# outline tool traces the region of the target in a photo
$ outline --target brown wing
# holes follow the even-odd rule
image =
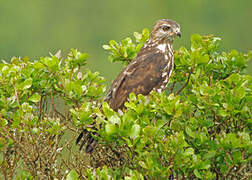
[[[112,109],[117,110],[122,108],[124,104],[128,97],[129,93],[133,92],[136,94],[148,95],[153,88],[158,88],[159,83],[162,79],[162,73],[166,65],[164,58],[164,54],[160,53],[149,53],[141,56],[138,56],[125,68],[123,70],[117,77],[112,84],[108,93],[105,99],[109,104]]]

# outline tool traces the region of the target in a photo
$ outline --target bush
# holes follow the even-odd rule
[[[0,177],[7,179],[63,179],[163,179],[171,178],[182,179],[229,179],[233,178],[242,179],[249,179],[251,175],[251,160],[252,146],[251,141],[252,79],[250,75],[245,75],[246,64],[251,54],[242,54],[235,50],[228,52],[222,51],[220,45],[222,39],[212,36],[201,36],[195,33],[191,38],[191,49],[182,47],[175,52],[175,68],[167,91],[162,93],[153,92],[148,96],[130,94],[129,101],[125,103],[125,109],[119,113],[112,110],[101,98],[105,91],[105,81],[97,72],[93,73],[86,69],[82,69],[86,64],[87,54],[73,49],[66,58],[62,58],[60,52],[49,57],[41,57],[40,60],[31,61],[27,58],[12,58],[10,64],[4,61],[0,66]],[[103,47],[109,52],[109,59],[113,62],[119,61],[126,65],[132,60],[148,38],[149,33],[146,28],[142,33],[134,33],[136,43],[130,38],[125,39],[120,43],[113,41]],[[94,125],[98,130],[98,146],[92,154],[81,154],[73,142],[82,128],[92,131]],[[96,114],[96,119],[92,118]]]

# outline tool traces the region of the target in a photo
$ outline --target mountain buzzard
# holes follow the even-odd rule
[[[159,92],[163,91],[167,87],[169,80],[171,76],[174,65],[173,42],[176,36],[181,36],[180,26],[175,21],[166,19],[161,19],[156,22],[152,31],[149,39],[140,50],[136,57],[131,61],[129,65],[122,70],[113,82],[104,100],[107,101],[111,108],[116,111],[123,108],[124,104],[128,97],[131,92],[138,94],[148,95],[152,90]],[[92,152],[97,142],[89,132],[86,138],[87,142],[86,151],[88,153]],[[87,131],[86,130],[80,134],[76,141],[77,145],[83,136]],[[85,139],[79,148],[81,149],[85,143]]]

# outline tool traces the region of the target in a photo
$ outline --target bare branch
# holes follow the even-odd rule
[[[188,84],[192,73],[193,71],[193,67],[189,73],[186,83],[175,93],[175,96],[179,94]]]
[[[13,82],[13,86],[15,93],[16,99],[19,106],[20,106],[20,103],[17,90],[14,83]]]

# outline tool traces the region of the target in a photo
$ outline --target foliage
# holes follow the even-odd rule
[[[71,121],[69,108],[80,108],[84,102],[91,102],[99,99],[105,90],[104,80],[97,72],[92,73],[88,70],[81,71],[81,67],[86,64],[87,54],[78,52],[77,50],[73,49],[64,60],[59,53],[50,57],[43,57],[33,62],[26,58],[12,58],[10,63],[3,62],[0,66],[0,155],[1,175],[6,179],[17,178],[17,179],[25,177],[29,179],[35,178],[56,177],[65,177],[65,171],[71,168],[77,168],[86,166],[81,156],[78,151],[74,154],[72,142],[75,137],[68,138],[76,132],[76,127],[80,125],[76,122]],[[77,158],[79,163],[72,164],[72,160],[77,162]],[[69,154],[69,158],[64,157]]]
[[[247,178],[251,177],[251,161],[252,145],[251,140],[252,78],[245,73],[246,65],[251,54],[243,54],[233,50],[229,52],[223,52],[220,47],[221,39],[213,36],[201,36],[195,33],[191,38],[191,49],[182,47],[175,52],[175,67],[168,90],[162,93],[153,92],[148,96],[130,94],[129,101],[125,103],[125,108],[119,113],[112,110],[106,102],[101,103],[101,97],[105,90],[103,78],[97,73],[92,73],[87,70],[81,72],[81,67],[86,65],[87,54],[73,50],[64,60],[59,53],[50,57],[43,57],[39,60],[33,62],[26,58],[13,58],[10,63],[0,63],[0,151],[0,173],[5,179],[14,178],[49,178],[84,179],[165,179],[169,178],[186,179]],[[109,45],[103,45],[109,53],[109,59],[113,62],[119,61],[126,65],[133,59],[148,37],[148,31],[144,29],[141,34],[135,32],[136,44],[131,38],[127,38],[121,42],[110,41]],[[89,155],[79,153],[76,146],[71,143],[77,135],[77,130],[79,126],[93,132],[93,126],[97,127],[99,136],[95,138],[100,142],[95,151]]]
[[[138,52],[147,40],[149,37],[149,30],[147,29],[143,29],[142,33],[135,32],[134,35],[136,43],[133,43],[133,40],[129,37],[125,38],[125,39],[118,43],[116,41],[112,40],[109,42],[109,45],[103,45],[103,47],[104,49],[109,51],[110,52],[108,58],[111,62],[117,62],[117,61],[121,62],[125,65],[127,65],[131,60],[135,58]]]

